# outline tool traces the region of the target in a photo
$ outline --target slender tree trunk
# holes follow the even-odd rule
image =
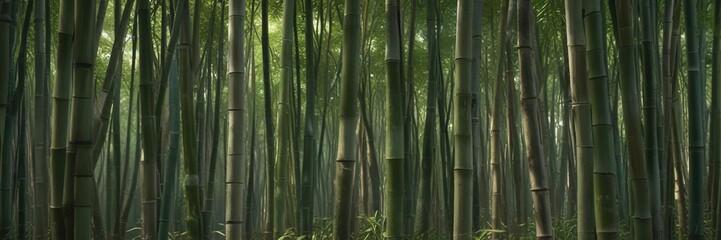
[[[455,63],[455,87],[453,91],[454,102],[453,115],[454,154],[454,194],[453,227],[453,239],[472,239],[472,198],[473,176],[471,126],[471,97],[470,86],[472,77],[471,72],[473,57],[471,53],[472,43],[472,18],[474,13],[472,0],[458,0],[457,5]]]
[[[11,1],[4,0],[3,2],[5,6],[0,11],[0,136],[4,136],[4,129],[6,116],[6,112],[8,107],[8,96],[9,90],[12,86],[9,84],[14,77],[10,71],[11,60],[13,45],[11,45],[11,36],[13,36],[11,29],[11,6],[10,8]],[[10,220],[10,216],[2,216],[0,219],[0,238],[5,238],[9,234]],[[3,167],[0,173],[0,176],[4,177],[9,175],[11,169],[8,167]],[[11,190],[9,189],[4,189],[4,185],[0,191],[3,192]],[[1,206],[6,207],[5,202],[0,202]],[[2,156],[2,147],[0,147],[0,156]],[[2,146],[2,138],[0,138],[0,146]]]
[[[499,58],[493,92],[493,104],[490,122],[490,153],[491,175],[491,227],[497,230],[501,230],[503,225],[501,216],[503,211],[502,202],[502,181],[503,177],[502,173],[501,164],[503,154],[502,137],[503,123],[502,119],[503,115],[503,86],[504,84],[503,71],[506,58],[510,58],[506,46],[510,45],[510,39],[507,28],[510,23],[511,15],[516,9],[514,5],[515,1],[511,0],[504,0],[501,7],[501,11],[499,20],[498,39],[498,52]],[[493,232],[493,238],[497,239],[502,237],[502,232]]]
[[[243,238],[243,224],[250,224],[243,222],[243,205],[239,204],[242,200],[243,179],[242,172],[244,164],[243,159],[245,155],[243,150],[244,142],[244,129],[243,125],[245,108],[244,104],[245,86],[243,82],[245,72],[243,64],[243,45],[244,41],[243,26],[245,18],[245,0],[233,0],[229,2],[228,21],[228,95],[228,133],[226,171],[226,193],[225,228],[226,239],[238,239]],[[254,171],[251,168],[249,172]]]
[[[92,49],[87,47],[92,45],[95,22],[93,18],[95,15],[94,4],[80,1],[75,2],[75,39],[73,64],[74,68],[73,81],[73,103],[71,115],[70,134],[70,145],[68,151],[68,159],[74,159],[74,192],[73,196],[75,209],[74,214],[74,239],[91,239],[91,223],[92,187],[95,183],[93,176],[93,137],[91,129],[86,127],[92,124],[94,110],[93,106],[95,83],[93,68]]]
[[[274,236],[281,236],[286,229],[286,210],[288,193],[290,188],[288,178],[290,174],[290,166],[292,158],[291,151],[292,112],[291,103],[291,96],[293,76],[292,63],[292,40],[295,2],[294,0],[284,0],[283,6],[282,43],[280,57],[280,75],[278,109],[276,130],[278,139],[276,155],[272,156],[275,160],[276,167],[273,181],[275,182],[275,190],[276,195],[273,200],[274,216]]]
[[[721,1],[718,0],[714,2],[714,17],[712,65],[711,102],[711,114],[710,141],[709,146],[717,146],[721,145],[721,55]],[[713,196],[714,201],[711,202],[714,212],[712,212],[712,228],[715,232],[717,238],[721,236],[719,230],[721,226],[721,222],[718,215],[721,214],[721,186],[720,181],[721,175],[721,148],[717,147],[709,147],[709,162],[711,163],[712,171],[716,171],[716,180],[710,185],[714,190],[715,196]]]
[[[674,211],[675,193],[674,189],[675,185],[675,178],[673,161],[672,138],[673,134],[672,119],[673,115],[672,88],[674,84],[672,82],[676,73],[675,55],[676,51],[672,49],[675,43],[673,35],[673,29],[678,26],[680,0],[666,0],[665,5],[663,39],[663,54],[662,59],[663,79],[662,86],[663,90],[664,138],[665,138],[663,151],[666,152],[662,158],[663,163],[666,167],[665,174],[662,170],[661,176],[666,175],[665,181],[662,181],[664,190],[664,207],[662,210],[663,214],[666,239],[673,239],[675,234],[675,227],[676,225]]]
[[[9,1],[3,1],[5,6],[0,13],[0,136],[4,136],[4,129],[6,118],[6,114],[8,107],[8,97],[9,89],[13,86],[9,84],[14,77],[10,71],[12,47],[11,42],[11,21]],[[10,182],[11,168],[9,163],[10,159],[0,159],[2,166],[0,169],[0,205],[2,209],[11,209],[11,203],[10,199],[11,189]],[[10,238],[10,229],[12,225],[11,220],[12,214],[3,214],[0,218],[0,238]],[[2,140],[0,140],[0,156],[4,156],[2,146],[4,145]],[[4,137],[0,137],[0,139],[4,139]]]
[[[178,68],[177,63],[177,59],[169,59],[166,61],[173,61],[169,78],[168,123],[169,138],[167,159],[165,162],[164,177],[165,179],[162,194],[160,209],[160,215],[158,221],[158,239],[163,240],[167,240],[169,235],[170,227],[171,211],[174,206],[177,180],[177,165],[179,161],[180,121],[179,96],[179,82],[177,72]]]
[[[266,202],[265,206],[266,218],[265,216],[264,237],[266,240],[270,240],[274,239],[273,233],[274,219],[274,207],[272,207],[275,189],[273,180],[274,178],[274,139],[271,97],[270,62],[270,51],[268,31],[268,0],[261,0],[261,15],[262,19],[261,34],[262,55],[264,92],[264,111],[265,123],[266,155],[266,194],[265,198]]]
[[[704,176],[705,170],[704,155],[705,153],[704,130],[705,93],[703,90],[705,82],[702,78],[700,69],[701,65],[699,53],[699,39],[697,29],[697,20],[696,5],[697,1],[686,0],[685,3],[686,42],[688,81],[688,121],[689,141],[688,145],[689,157],[689,190],[688,194],[689,198],[689,212],[688,239],[704,239]]]
[[[26,201],[27,195],[27,174],[26,170],[27,160],[26,138],[25,107],[24,99],[26,79],[27,57],[27,45],[30,22],[33,6],[33,1],[29,1],[26,7],[17,59],[15,63],[17,67],[17,71],[10,71],[18,75],[11,75],[16,77],[17,83],[10,82],[9,86],[16,85],[9,94],[8,105],[4,130],[1,159],[2,163],[1,168],[9,170],[2,173],[0,199],[2,209],[12,209],[8,213],[3,215],[3,223],[12,223],[12,212],[15,212],[16,221],[13,226],[0,226],[0,236],[10,239],[12,235],[11,228],[15,228],[15,238],[20,239],[27,239],[27,205]],[[17,193],[17,199],[15,199],[15,193]]]
[[[576,179],[578,188],[576,196],[577,200],[577,236],[579,240],[594,240],[596,235],[594,211],[593,152],[594,146],[592,128],[591,107],[586,80],[586,57],[584,53],[586,42],[584,34],[584,27],[581,20],[583,12],[582,3],[572,0],[565,0],[566,25],[570,80],[570,88],[572,104],[572,111],[571,115],[575,145],[575,155],[578,175]]]
[[[405,146],[404,142],[403,103],[403,80],[401,74],[401,62],[402,46],[400,38],[400,6],[398,0],[386,0],[386,50],[385,54],[386,76],[385,152],[386,162],[386,175],[384,183],[385,187],[384,202],[384,211],[387,223],[384,235],[389,239],[399,239],[403,238],[404,232],[404,224],[403,220],[404,204],[403,200],[404,190],[404,150]]]
[[[140,167],[142,172],[141,187],[141,207],[143,223],[143,238],[150,239],[155,239],[157,236],[157,204],[156,195],[158,194],[157,183],[158,183],[156,151],[157,147],[156,134],[155,128],[156,116],[152,108],[153,98],[155,95],[153,88],[155,84],[153,77],[153,64],[152,62],[153,50],[149,4],[147,0],[139,0],[137,7],[139,50],[140,57],[139,62],[140,81],[139,90],[139,100],[141,105],[142,125],[141,125],[143,152],[143,156]]]
[[[656,11],[651,8],[651,0],[641,0],[640,5],[642,51],[643,79],[643,104],[644,146],[646,167],[648,175],[648,181],[650,210],[652,218],[652,231],[654,239],[659,239],[663,238],[663,230],[661,218],[661,197],[659,167],[659,150],[658,146],[657,119],[658,113],[656,105],[657,99],[656,83],[658,82],[658,47],[656,41],[657,35],[655,17]],[[634,146],[635,149],[640,146]]]
[[[530,0],[518,0],[518,47],[521,83],[522,115],[522,123],[524,131],[524,139],[529,163],[529,167],[532,197],[535,208],[536,236],[537,239],[553,239],[551,219],[551,213],[550,192],[546,166],[544,162],[545,157],[543,147],[541,144],[541,132],[539,123],[538,112],[540,108],[537,93],[539,88],[533,72],[533,49],[531,46],[531,33],[532,9]]]
[[[608,76],[607,55],[605,51],[605,28],[603,22],[603,15],[600,0],[584,0],[584,21],[586,29],[586,56],[588,69],[587,78],[587,86],[591,103],[592,126],[594,147],[593,149],[594,155],[593,173],[594,177],[594,195],[596,230],[597,239],[618,239],[618,216],[616,174],[616,160],[614,154],[613,130],[608,93]]]
[[[340,112],[338,136],[338,148],[336,162],[335,196],[334,199],[335,225],[333,232],[334,239],[349,239],[351,235],[351,231],[350,224],[352,216],[351,206],[352,202],[353,177],[356,153],[356,147],[354,143],[355,136],[356,120],[358,113],[356,102],[357,96],[357,84],[360,72],[358,68],[360,48],[360,1],[356,0],[346,0],[345,5],[343,21],[343,35],[342,64],[341,83]]]
[[[47,197],[48,189],[47,184],[48,170],[48,164],[47,159],[49,151],[48,144],[49,131],[48,110],[48,73],[46,64],[48,55],[45,51],[46,40],[45,31],[45,10],[46,5],[45,0],[40,0],[34,6],[34,14],[35,18],[34,25],[34,41],[35,60],[34,64],[35,86],[33,138],[33,161],[31,165],[33,172],[32,176],[33,180],[33,239],[46,239],[48,232],[48,208]]]
[[[631,198],[633,235],[634,239],[646,239],[653,238],[649,184],[645,154],[643,136],[641,132],[641,117],[640,104],[638,99],[640,94],[637,84],[636,57],[636,47],[633,21],[635,21],[632,0],[617,1],[616,10],[618,21],[619,73],[621,88],[624,126],[624,130],[627,141],[627,148],[631,185]]]
[[[426,12],[427,16],[426,25],[426,36],[428,47],[428,70],[427,97],[425,123],[423,135],[423,148],[419,166],[420,172],[420,176],[414,226],[415,234],[421,237],[429,230],[429,209],[432,204],[431,196],[432,171],[434,164],[435,154],[434,147],[435,143],[436,119],[436,103],[432,100],[437,98],[437,79],[439,74],[437,66],[439,61],[437,53],[438,46],[436,32],[436,0],[426,0]]]
[[[186,8],[184,19],[181,23],[180,37],[178,48],[178,56],[180,83],[180,98],[183,151],[184,187],[186,207],[186,223],[191,237],[195,239],[201,239],[203,235],[202,228],[203,225],[201,213],[202,209],[201,203],[202,191],[201,193],[200,164],[197,158],[195,141],[196,139],[196,128],[194,107],[193,100],[193,84],[195,81],[195,71],[193,71],[193,63],[192,47],[190,44],[191,35],[190,24],[190,17],[186,15],[190,12]]]
[[[305,125],[304,125],[303,156],[301,179],[301,190],[299,198],[300,218],[299,230],[301,236],[313,236],[314,195],[315,191],[316,177],[315,168],[316,164],[314,160],[316,155],[315,148],[315,138],[314,134],[315,122],[316,79],[315,61],[313,43],[313,36],[314,32],[313,27],[313,1],[309,0],[304,1],[305,26],[306,90]]]

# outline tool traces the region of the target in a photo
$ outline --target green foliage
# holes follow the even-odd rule
[[[359,232],[357,232],[356,239],[369,240],[382,239],[383,228],[384,224],[384,219],[378,215],[377,211],[371,216],[363,214],[355,218],[360,219],[361,226]]]

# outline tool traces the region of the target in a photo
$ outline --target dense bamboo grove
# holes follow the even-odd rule
[[[721,104],[721,0],[455,0],[303,0],[97,0],[0,0],[0,239],[435,239],[721,239]]]

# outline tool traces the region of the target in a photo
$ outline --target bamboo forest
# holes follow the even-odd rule
[[[136,240],[325,240],[435,239],[440,240],[530,239],[633,240],[721,239],[721,0],[0,0],[0,240]]]

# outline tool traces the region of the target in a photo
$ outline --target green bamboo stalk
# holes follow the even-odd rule
[[[47,185],[48,171],[48,157],[49,151],[48,144],[49,130],[48,111],[49,106],[47,97],[48,93],[48,73],[46,64],[48,55],[45,51],[46,40],[45,31],[45,0],[40,0],[34,6],[34,48],[35,58],[34,65],[35,87],[34,109],[33,144],[33,163],[31,164],[33,172],[32,176],[33,186],[33,230],[32,235],[34,239],[46,239],[48,232],[48,189]]]
[[[28,239],[27,228],[27,201],[28,193],[27,189],[28,183],[27,184],[28,161],[30,160],[27,156],[27,136],[29,133],[27,130],[27,107],[24,98],[20,104],[22,106],[20,110],[18,135],[17,148],[17,183],[17,214],[17,239]],[[25,17],[29,18],[29,14]],[[33,237],[37,236],[34,233]]]
[[[188,9],[182,10],[186,15],[181,23],[180,33],[178,48],[178,53],[180,84],[180,97],[181,119],[183,150],[184,189],[186,206],[186,223],[191,237],[195,239],[201,239],[203,235],[202,229],[201,202],[202,192],[201,194],[200,165],[196,153],[196,126],[193,108],[194,107],[193,96],[193,87],[194,79],[192,47],[190,45],[191,33],[188,13]]]
[[[110,124],[111,107],[113,106],[113,99],[121,96],[114,96],[115,81],[121,81],[116,79],[118,71],[122,70],[120,67],[124,48],[126,35],[129,24],[134,2],[136,0],[128,0],[125,4],[124,9],[122,13],[119,25],[116,29],[113,45],[104,78],[101,90],[95,102],[95,109],[100,112],[93,122],[93,131],[95,142],[93,149],[93,166],[97,163],[104,146]]]
[[[245,88],[243,82],[245,71],[243,67],[243,44],[244,40],[243,25],[246,16],[245,11],[245,0],[233,0],[229,2],[228,21],[228,93],[228,132],[226,170],[226,180],[225,184],[226,194],[225,225],[225,229],[226,239],[239,239],[244,237],[243,232],[243,224],[250,224],[242,221],[245,219],[243,213],[242,196],[243,182],[244,176],[242,176],[244,151],[243,152],[244,129],[243,125],[245,108],[244,103]]]
[[[499,59],[496,71],[496,76],[493,91],[493,106],[491,110],[490,129],[490,153],[491,175],[491,227],[500,231],[503,227],[502,219],[503,211],[502,203],[503,199],[502,192],[502,182],[503,176],[501,167],[501,163],[503,154],[502,138],[503,134],[503,93],[504,77],[503,79],[504,66],[507,62],[506,59],[510,57],[506,50],[510,43],[510,38],[508,32],[508,27],[513,19],[510,15],[516,11],[515,0],[506,0],[502,2],[497,39],[499,40],[498,49]],[[494,232],[492,238],[497,239],[502,237],[502,232]]]
[[[673,28],[679,24],[676,18],[678,17],[678,8],[680,5],[680,0],[666,0],[665,5],[662,54],[662,65],[663,79],[662,84],[663,94],[663,120],[664,130],[663,134],[665,139],[663,143],[664,145],[662,151],[666,152],[660,159],[666,167],[665,172],[666,178],[662,181],[664,193],[664,205],[662,209],[666,239],[673,239],[675,234],[675,210],[674,206],[675,198],[674,184],[675,178],[674,171],[672,146],[671,142],[672,130],[671,120],[672,114],[672,80],[676,70],[674,62],[675,58],[671,55],[676,52],[671,50],[674,43],[673,32]],[[663,180],[663,169],[661,173]]]
[[[420,169],[418,191],[418,196],[415,213],[414,231],[417,236],[421,236],[429,230],[429,209],[431,205],[431,197],[432,167],[434,166],[435,152],[434,152],[436,124],[436,103],[432,100],[437,98],[437,80],[439,73],[437,67],[438,60],[437,50],[438,46],[436,33],[437,29],[436,14],[436,0],[426,0],[426,34],[428,54],[428,72],[427,97],[425,123],[423,135],[423,147],[419,167]]]
[[[454,153],[454,182],[453,239],[472,239],[472,185],[473,170],[472,162],[471,115],[471,100],[470,83],[472,78],[471,71],[473,58],[472,54],[472,34],[473,0],[457,0],[457,9],[455,55],[455,67],[453,97],[454,97],[453,118]]]
[[[169,236],[170,226],[170,222],[172,214],[171,211],[174,206],[177,180],[177,167],[179,160],[180,123],[179,90],[179,85],[177,71],[177,59],[168,59],[171,63],[171,69],[169,77],[168,122],[169,139],[167,160],[165,161],[164,178],[165,178],[160,207],[160,214],[158,224],[158,239],[163,240],[167,240]]]
[[[286,198],[290,188],[288,178],[290,174],[291,154],[292,117],[291,96],[293,76],[292,63],[292,48],[293,42],[292,38],[293,32],[295,0],[286,0],[283,2],[282,41],[280,59],[280,70],[278,112],[277,116],[276,129],[278,142],[276,152],[275,161],[276,167],[273,181],[275,182],[274,210],[274,235],[279,236],[284,233],[286,226]]]
[[[704,239],[704,178],[705,172],[704,153],[705,149],[704,136],[704,126],[705,94],[703,90],[704,81],[701,77],[701,60],[699,54],[699,40],[697,28],[698,23],[696,5],[699,1],[686,0],[684,3],[685,9],[686,35],[686,43],[688,82],[688,121],[689,141],[688,145],[689,157],[689,178],[688,182],[689,190],[688,194],[689,198],[689,213],[688,238],[693,240],[698,239]]]
[[[539,117],[540,101],[537,93],[539,88],[537,79],[533,72],[533,55],[534,50],[531,44],[531,25],[533,17],[531,2],[530,0],[518,0],[518,47],[521,83],[521,96],[522,124],[524,133],[524,139],[529,166],[530,179],[536,227],[536,239],[553,239],[551,216],[551,210],[549,180],[547,174],[544,151],[541,141],[541,131],[539,123],[540,121]]]
[[[26,154],[25,137],[27,133],[24,129],[25,123],[25,106],[24,99],[26,79],[27,57],[27,48],[28,34],[30,23],[30,18],[33,8],[33,1],[31,0],[27,5],[24,17],[18,54],[16,62],[17,70],[15,75],[17,82],[15,85],[11,80],[10,86],[16,85],[9,96],[7,113],[5,123],[2,150],[2,154],[0,158],[2,162],[1,167],[8,170],[3,173],[1,181],[0,189],[5,190],[0,192],[0,201],[2,209],[13,209],[3,216],[5,223],[12,223],[12,212],[16,212],[16,221],[13,226],[4,226],[0,231],[0,236],[9,239],[12,237],[11,229],[15,227],[15,238],[20,239],[27,239],[27,205],[26,201],[27,193],[26,188],[27,180],[26,163],[27,159]],[[17,193],[17,199],[15,199],[15,193]]]
[[[621,89],[623,110],[624,130],[627,141],[627,148],[631,185],[631,201],[632,211],[631,216],[634,239],[646,239],[653,238],[651,207],[647,166],[644,149],[645,145],[641,131],[641,115],[639,99],[640,92],[637,86],[638,78],[636,67],[636,49],[634,26],[633,4],[632,0],[617,1],[616,8],[618,29],[619,33],[618,43],[619,51],[619,80]]]
[[[74,229],[74,239],[91,239],[92,235],[91,229],[92,217],[92,188],[94,184],[93,173],[93,137],[91,129],[87,127],[92,125],[94,110],[93,106],[95,83],[93,69],[93,56],[92,49],[86,46],[92,46],[95,23],[95,9],[94,2],[75,0],[75,40],[73,58],[73,99],[71,115],[70,132],[68,155],[68,159],[74,159],[73,179],[74,189],[73,199],[74,203],[74,219],[73,223]]]
[[[315,136],[314,129],[316,125],[315,120],[316,80],[316,60],[314,55],[313,38],[314,31],[313,24],[313,1],[309,0],[304,1],[305,26],[306,90],[306,97],[305,118],[303,148],[303,158],[301,178],[301,190],[299,198],[300,217],[299,230],[301,236],[313,236],[313,220],[316,176],[315,169],[316,164],[314,160],[316,153]]]
[[[349,239],[351,235],[350,222],[352,217],[351,206],[351,200],[353,185],[353,180],[354,166],[356,161],[355,130],[357,122],[358,111],[356,103],[357,99],[357,84],[359,76],[360,34],[360,0],[345,0],[343,23],[343,38],[342,61],[341,80],[341,92],[339,113],[340,113],[339,121],[338,140],[337,149],[334,205],[335,218],[335,225],[333,231],[334,240]]]
[[[137,46],[137,28],[135,24],[133,26],[133,36],[130,74],[129,101],[126,137],[125,140],[125,162],[122,174],[120,190],[124,192],[120,203],[120,207],[117,219],[112,229],[109,239],[114,240],[124,239],[125,229],[128,216],[137,184],[137,173],[139,168],[139,157],[136,157],[133,166],[131,177],[128,172],[131,164],[130,157],[131,136],[133,132],[133,115],[137,115],[135,131],[136,143],[135,141],[136,149],[140,149],[140,122],[140,111],[135,110],[136,103],[134,102],[135,98],[133,97],[135,90],[135,73]],[[130,187],[127,186],[128,178],[133,179]],[[140,156],[140,151],[136,151],[135,155]]]
[[[604,17],[599,0],[585,0],[583,4],[585,13],[584,18],[586,34],[586,53],[588,76],[587,86],[591,103],[592,126],[594,147],[594,162],[593,167],[594,181],[594,195],[596,230],[597,239],[618,239],[618,207],[616,203],[617,193],[616,176],[616,160],[614,156],[613,130],[608,93],[608,76],[607,55],[605,51],[605,28],[602,20]]]
[[[11,78],[10,70],[11,54],[11,25],[9,1],[3,1],[5,6],[0,13],[0,136],[5,136],[4,131],[5,122],[8,105],[8,91]],[[9,182],[11,169],[9,165],[5,165],[6,160],[0,160],[3,164],[0,170],[0,190],[0,209],[10,209],[9,195],[10,187]],[[11,214],[3,214],[0,218],[0,238],[9,238],[9,233],[11,225]],[[0,156],[2,156],[2,142],[4,140],[0,140]]]
[[[141,106],[142,123],[140,127],[142,133],[143,157],[140,165],[142,180],[140,196],[141,194],[142,235],[144,239],[157,239],[157,201],[156,197],[158,193],[157,184],[158,180],[157,171],[157,157],[156,153],[157,145],[155,127],[156,117],[152,108],[153,98],[155,95],[153,88],[155,84],[153,72],[153,65],[152,61],[153,49],[149,4],[148,0],[141,0],[137,2],[136,11],[138,28],[139,66],[140,77],[139,94],[139,102]]]
[[[398,0],[386,0],[386,19],[385,23],[386,43],[385,59],[386,71],[386,86],[385,137],[386,176],[384,183],[384,211],[387,223],[384,235],[385,239],[402,239],[404,234],[404,196],[404,147],[404,138],[403,93],[403,86],[401,72],[401,59],[402,49],[400,37],[400,5]]]
[[[204,117],[199,110],[198,119],[208,119],[204,124],[199,121],[198,126],[198,150],[198,158],[200,162],[208,162],[205,191],[203,196],[202,211],[204,239],[210,239],[213,227],[211,226],[215,196],[215,185],[218,161],[217,156],[217,152],[219,135],[217,134],[219,129],[219,107],[212,109],[214,100],[217,106],[219,104],[219,97],[218,92],[219,84],[217,84],[215,93],[212,93],[212,73],[213,42],[216,26],[215,22],[217,5],[214,1],[211,13],[211,20],[209,26],[210,30],[206,42],[205,80],[207,99],[205,109],[207,109]],[[220,19],[223,19],[225,9],[224,4],[221,7]],[[222,74],[218,74],[215,79],[217,82],[221,81]],[[223,40],[219,38],[219,47],[222,47]],[[206,134],[205,131],[209,128],[210,133]],[[199,94],[203,92],[199,87]],[[196,107],[200,110],[204,107]],[[218,68],[223,65],[218,64]],[[197,101],[199,106],[201,101]]]
[[[65,224],[63,210],[63,204],[64,174],[66,162],[67,134],[68,129],[70,94],[72,74],[72,51],[74,28],[73,24],[74,4],[72,0],[65,0],[60,1],[59,12],[56,61],[55,68],[55,77],[52,99],[53,99],[51,119],[50,160],[50,195],[51,235],[53,239],[64,239],[65,233]],[[0,63],[1,69],[4,64]],[[0,49],[4,48],[0,44]],[[6,34],[0,34],[1,37]]]
[[[268,240],[274,239],[273,233],[274,221],[274,208],[272,207],[275,188],[274,185],[274,149],[275,145],[274,140],[272,109],[272,100],[270,62],[269,30],[268,11],[268,0],[261,0],[261,38],[262,56],[263,78],[264,110],[266,149],[265,157],[266,167],[265,172],[266,174],[265,207],[264,238]]]
[[[659,238],[664,235],[661,218],[661,198],[659,164],[659,150],[658,146],[657,119],[658,113],[656,105],[657,97],[656,83],[659,81],[658,76],[658,48],[656,44],[656,24],[654,20],[656,11],[651,8],[651,0],[641,0],[640,4],[641,30],[641,38],[643,83],[643,121],[644,130],[643,134],[644,140],[646,168],[648,175],[649,201],[652,220],[652,231],[654,238]],[[635,149],[641,146],[634,146]]]
[[[721,143],[721,1],[714,1],[714,14],[712,66],[711,101],[710,139],[709,146],[719,146]],[[713,220],[712,226],[715,226],[715,233],[717,237],[721,237],[719,230],[721,226],[721,221],[718,214],[721,213],[721,184],[718,183],[721,176],[717,175],[715,183],[710,186],[715,189],[716,196],[711,203],[715,205],[715,212],[712,212]],[[721,148],[717,147],[710,147],[709,162],[716,162],[716,168],[711,171],[717,171],[717,174],[721,174],[721,165],[718,164],[721,162]]]
[[[582,16],[582,3],[574,0],[565,0],[566,28],[570,77],[570,88],[572,104],[572,113],[571,117],[575,142],[575,155],[577,167],[577,184],[578,188],[576,196],[577,200],[577,236],[579,240],[594,240],[596,235],[594,212],[593,153],[594,147],[591,118],[591,105],[586,80],[586,57],[584,53],[586,42],[584,34],[584,27],[581,20]]]

